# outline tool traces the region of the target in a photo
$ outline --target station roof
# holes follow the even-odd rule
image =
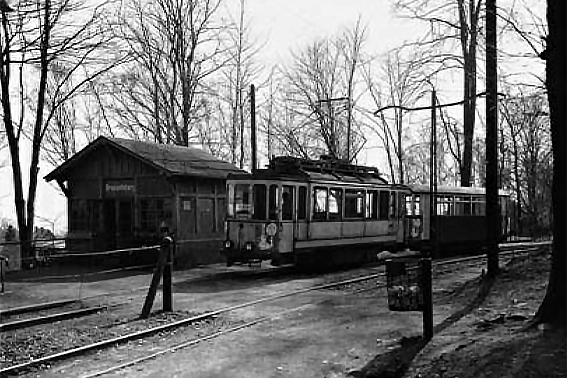
[[[135,140],[116,138],[108,138],[101,136],[54,170],[44,177],[47,182],[56,179],[65,179],[68,173],[101,146],[107,146],[116,149],[157,169],[170,176],[197,176],[215,178],[225,178],[230,173],[245,172],[232,164],[221,160],[205,151],[195,148],[173,145],[167,145]]]

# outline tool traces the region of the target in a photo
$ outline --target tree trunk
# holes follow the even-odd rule
[[[535,317],[536,323],[547,323],[565,327],[567,314],[566,307],[567,296],[566,267],[566,240],[565,227],[566,217],[564,203],[566,189],[565,180],[566,165],[565,126],[566,122],[564,101],[565,97],[565,24],[563,19],[564,11],[564,0],[547,0],[547,17],[549,32],[545,54],[546,64],[546,85],[548,93],[553,153],[554,157],[553,166],[552,208],[554,222],[552,226],[553,234],[551,268],[546,294],[542,303]]]
[[[464,56],[465,61],[464,76],[464,96],[463,111],[464,133],[464,137],[463,158],[460,172],[461,176],[461,186],[467,187],[471,186],[471,179],[473,152],[473,146],[475,119],[476,93],[476,63],[475,58],[470,56],[469,53]]]

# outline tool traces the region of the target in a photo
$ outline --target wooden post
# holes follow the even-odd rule
[[[421,259],[419,263],[419,269],[421,270],[422,284],[424,306],[423,309],[423,329],[424,339],[428,341],[432,339],[433,335],[433,323],[432,282],[432,272],[431,259]]]
[[[144,319],[148,317],[151,311],[160,280],[163,274],[165,264],[167,257],[167,249],[162,246],[159,251],[159,255],[157,265],[154,272],[148,293],[145,300],[142,311],[141,318]]]
[[[163,311],[173,311],[172,281],[173,250],[173,241],[170,237],[166,237],[163,242],[162,247],[165,251],[163,253],[167,256],[163,274]]]

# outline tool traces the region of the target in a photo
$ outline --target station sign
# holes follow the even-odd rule
[[[114,180],[112,181],[106,181],[104,185],[104,191],[106,197],[119,197],[130,196],[134,195],[135,191],[135,186],[133,180]]]

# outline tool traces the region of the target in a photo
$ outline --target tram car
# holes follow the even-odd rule
[[[406,198],[406,217],[410,220],[406,223],[409,227],[407,241],[409,248],[417,250],[432,249],[434,243],[436,252],[441,257],[472,252],[479,252],[486,241],[486,205],[485,188],[437,186],[436,193],[435,217],[431,213],[431,195],[429,185],[407,185],[411,192]],[[501,234],[503,238],[512,233],[513,223],[513,202],[507,192],[499,189],[499,202],[501,213]],[[436,241],[434,242],[430,234],[431,228],[431,223],[433,223]]]
[[[391,185],[381,176],[376,168],[358,166],[324,158],[316,161],[289,157],[277,157],[272,160],[266,169],[258,169],[254,174],[238,173],[229,175],[227,179],[228,206],[226,224],[226,240],[222,251],[229,266],[237,262],[247,263],[253,261],[272,260],[272,264],[291,263],[299,265],[324,264],[347,264],[368,260],[370,251],[366,247],[372,245],[391,250],[404,243],[404,229],[405,199],[411,192],[407,187]]]
[[[326,158],[311,160],[288,157],[275,157],[266,168],[257,170],[253,173],[233,173],[227,177],[227,216],[225,224],[226,237],[221,251],[229,265],[270,260],[273,265],[288,264],[307,266],[344,265],[374,261],[377,253],[386,250],[393,252],[408,247],[419,250],[430,248],[429,190],[427,186],[389,184],[374,167],[364,167]],[[483,189],[438,187],[437,243],[449,246],[472,242],[482,243],[484,239],[484,193]]]

